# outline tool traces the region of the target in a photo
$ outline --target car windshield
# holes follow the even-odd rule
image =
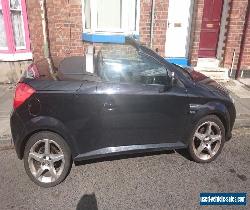
[[[97,73],[103,81],[112,82],[136,83],[151,84],[164,84],[166,81],[166,75],[167,73],[166,68],[150,56],[140,51],[135,47],[131,45],[112,45],[104,44],[98,51],[96,57],[96,69]]]

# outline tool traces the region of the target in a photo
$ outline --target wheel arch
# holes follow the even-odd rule
[[[222,123],[224,127],[225,131],[226,134],[229,128],[228,127],[228,125],[229,125],[226,120],[226,119],[223,115],[223,114],[216,112],[215,113],[211,113],[210,115],[214,115],[218,117]]]
[[[193,129],[193,128],[198,122],[200,119],[206,116],[210,115],[214,115],[218,117],[221,121],[224,127],[226,136],[226,138],[230,130],[230,116],[228,111],[226,107],[223,103],[219,102],[209,102],[209,103],[202,105],[198,105],[192,106],[195,108],[191,108],[191,105],[190,108],[190,112],[194,113],[193,114],[191,121],[191,125],[192,127],[190,129],[194,130]]]
[[[39,117],[39,119],[34,118],[29,122],[25,125],[26,129],[26,131],[23,137],[21,142],[20,140],[20,144],[17,149],[17,153],[19,158],[22,159],[24,154],[24,150],[27,143],[30,137],[35,134],[43,131],[47,131],[55,133],[64,139],[65,143],[69,145],[70,151],[71,149],[72,158],[76,156],[78,154],[76,150],[75,142],[74,138],[70,135],[63,123],[53,118],[49,117]]]

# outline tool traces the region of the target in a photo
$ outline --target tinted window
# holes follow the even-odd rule
[[[99,68],[99,75],[103,81],[111,82],[128,83],[155,84],[165,84],[166,80],[167,72],[164,66],[163,66],[151,57],[144,54],[139,53],[133,46],[127,45],[112,45],[112,47],[108,46],[109,47],[103,47],[98,53],[99,60],[101,60]]]

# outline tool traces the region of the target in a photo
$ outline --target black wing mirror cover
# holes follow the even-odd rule
[[[165,92],[171,89],[176,83],[177,82],[175,76],[174,72],[170,72],[172,73],[168,73],[166,77],[166,83],[162,89],[161,88],[160,92]]]
[[[175,73],[173,72],[171,72],[170,75],[168,73],[167,83],[168,89],[172,88],[176,83]]]
[[[177,81],[175,75],[175,73],[173,72],[171,72],[171,82],[170,86],[173,87],[175,84],[176,86]]]

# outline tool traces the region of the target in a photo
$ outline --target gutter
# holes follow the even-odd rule
[[[242,37],[240,45],[239,59],[238,60],[236,72],[235,77],[235,79],[238,79],[240,74],[240,70],[242,61],[243,55],[244,46],[246,41],[246,33],[249,20],[250,7],[250,3],[248,0],[248,3],[246,11],[244,26],[243,31]]]

